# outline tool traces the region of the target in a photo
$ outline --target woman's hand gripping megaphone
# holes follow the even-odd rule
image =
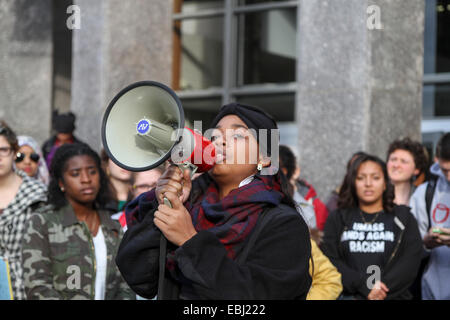
[[[184,203],[189,197],[192,186],[191,173],[191,169],[184,169],[183,173],[179,166],[172,164],[163,174],[158,181],[155,190],[157,199],[160,204],[165,204],[171,207],[170,201],[164,199],[165,192],[171,192],[179,196],[181,203]]]
[[[190,168],[186,168],[182,166],[172,164],[159,179],[155,190],[157,199],[160,205],[155,213],[154,220],[155,226],[159,228],[164,236],[161,239],[161,247],[165,252],[166,244],[165,238],[179,247],[197,233],[192,224],[192,221],[189,213],[183,205],[189,196],[192,186],[192,176],[193,172]]]

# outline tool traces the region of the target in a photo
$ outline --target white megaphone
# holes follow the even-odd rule
[[[102,140],[105,151],[115,164],[129,171],[142,171],[149,170],[158,166],[170,158],[171,162],[177,165],[182,169],[187,168],[191,170],[191,177],[196,172],[205,172],[213,167],[215,160],[215,150],[213,144],[199,133],[183,126],[185,122],[183,109],[179,99],[173,90],[163,84],[153,81],[142,81],[130,85],[119,92],[110,103],[105,112],[102,125]],[[164,200],[170,207],[170,202]]]

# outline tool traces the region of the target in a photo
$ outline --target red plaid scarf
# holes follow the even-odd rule
[[[246,185],[233,190],[225,197],[221,201],[219,198],[219,192],[215,182],[211,182],[205,191],[202,199],[194,204],[187,203],[186,206],[191,215],[194,227],[198,231],[207,230],[215,234],[224,245],[228,253],[228,257],[234,259],[240,250],[256,224],[259,214],[268,206],[275,206],[279,204],[284,195],[282,194],[278,175],[270,176],[255,175],[253,181]]]

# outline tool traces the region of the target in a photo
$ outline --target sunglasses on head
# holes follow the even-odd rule
[[[15,162],[18,163],[24,160],[27,155],[28,154],[26,154],[19,152],[16,154],[16,158]],[[39,154],[35,153],[31,153],[29,156],[32,161],[36,163],[38,162],[40,158]]]

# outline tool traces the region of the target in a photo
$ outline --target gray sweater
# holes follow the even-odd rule
[[[431,226],[428,225],[428,216],[426,208],[425,197],[426,190],[428,183],[424,183],[417,188],[410,200],[410,204],[411,210],[417,221],[422,238],[423,238],[431,227],[439,227],[450,228],[450,184],[445,177],[438,164],[434,163],[430,170],[431,173],[438,176],[436,187],[431,205],[430,216]],[[441,300],[450,300],[450,284],[448,280],[450,273],[450,247],[443,245],[428,251],[430,255],[430,259],[422,278],[422,297],[426,300],[436,299]]]

